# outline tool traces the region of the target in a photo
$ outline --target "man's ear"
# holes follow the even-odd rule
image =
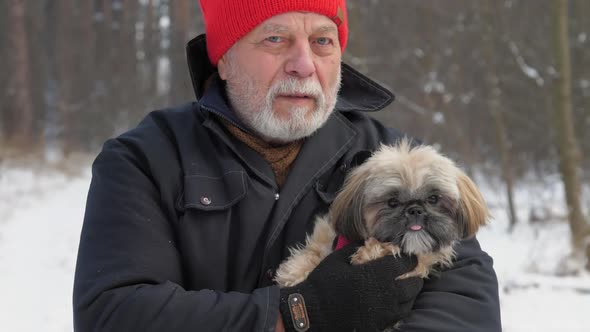
[[[228,66],[226,58],[226,57],[225,53],[219,60],[217,65],[217,69],[220,77],[223,81],[227,80],[228,74]]]

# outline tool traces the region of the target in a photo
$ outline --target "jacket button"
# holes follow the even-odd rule
[[[275,198],[276,201],[278,201],[280,197],[280,194],[278,193],[276,193],[274,198]]]
[[[206,206],[211,204],[211,199],[208,197],[204,196],[200,198],[200,200],[201,204],[206,205]]]

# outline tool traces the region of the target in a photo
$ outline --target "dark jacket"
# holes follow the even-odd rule
[[[229,108],[225,100],[223,84],[208,63],[202,36],[188,43],[188,54],[192,78],[199,101],[178,108],[152,112],[135,129],[107,142],[93,164],[93,173],[79,249],[74,288],[74,323],[76,331],[274,331],[278,313],[279,290],[271,282],[273,271],[288,254],[287,248],[303,241],[306,233],[311,230],[315,215],[326,212],[345,176],[353,155],[360,150],[374,149],[382,142],[392,142],[400,138],[399,132],[388,129],[366,115],[366,111],[377,111],[389,104],[393,97],[390,92],[343,64],[343,85],[335,113],[318,132],[306,140],[281,190],[277,187],[272,170],[262,157],[229,134],[212,113],[228,117]],[[427,280],[404,331],[501,331],[497,283],[490,258],[474,238],[459,245],[457,263],[438,278]],[[205,92],[203,81],[212,74],[214,78]]]

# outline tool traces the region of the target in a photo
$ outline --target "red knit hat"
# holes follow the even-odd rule
[[[212,64],[216,66],[218,61],[233,45],[237,41],[265,20],[276,15],[292,11],[300,11],[317,13],[331,18],[338,25],[339,41],[343,52],[348,40],[348,25],[345,0],[200,0],[201,7],[205,22],[207,47],[209,58]]]

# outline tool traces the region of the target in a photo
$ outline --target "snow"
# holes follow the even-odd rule
[[[159,21],[159,25],[160,29],[168,29],[170,26],[171,22],[170,17],[166,16],[162,16]]]
[[[483,249],[494,258],[494,266],[499,280],[503,327],[503,332],[548,331],[562,331],[581,332],[590,330],[590,275],[561,277],[555,276],[563,259],[570,251],[568,226],[564,223],[552,223],[548,225],[525,225],[516,228],[512,234],[505,233],[505,228],[491,226],[482,230],[478,236]]]
[[[37,169],[0,166],[0,310],[3,314],[0,320],[0,331],[10,332],[31,331],[61,332],[73,330],[71,302],[74,269],[90,174],[89,167],[74,175],[46,168]],[[577,276],[557,277],[563,258],[570,254],[569,229],[566,223],[558,220],[547,223],[525,224],[517,227],[509,234],[501,197],[497,189],[485,187],[484,193],[494,212],[495,220],[478,235],[483,248],[493,256],[499,281],[504,332],[553,331],[581,332],[590,330],[590,276],[586,274]],[[558,202],[560,185],[537,184],[517,192],[517,203],[520,220],[526,220],[533,202]],[[555,203],[555,208],[549,209],[551,215],[559,215],[564,209]]]
[[[423,90],[427,93],[431,93],[435,92],[441,94],[445,92],[445,87],[444,83],[440,81],[437,77],[437,73],[435,72],[430,72],[428,76],[428,82],[425,83]]]
[[[44,171],[40,173],[31,170],[11,169],[0,169],[0,268],[0,310],[3,314],[0,323],[0,330],[5,332],[44,331],[52,332],[72,331],[71,297],[73,281],[73,275],[86,194],[90,177],[89,172],[73,178],[56,171]]]
[[[432,122],[436,124],[443,124],[445,121],[445,117],[443,113],[441,112],[435,112],[432,117]]]
[[[536,82],[538,86],[543,86],[545,82],[543,78],[540,75],[538,70],[528,65],[523,57],[519,52],[518,48],[514,42],[510,42],[510,48],[516,58],[518,64],[523,73],[528,77]]]
[[[530,176],[514,191],[518,217],[521,222],[510,234],[502,195],[497,193],[504,189],[497,185],[482,185],[482,191],[491,208],[494,220],[477,234],[483,249],[494,258],[494,265],[499,281],[503,328],[504,332],[550,331],[585,332],[590,330],[590,274],[585,271],[576,276],[557,276],[567,271],[564,266],[571,254],[570,229],[563,217],[566,213],[563,203],[563,187],[559,181],[559,176],[547,176],[541,181]],[[531,208],[544,218],[554,219],[541,223],[528,223]]]

